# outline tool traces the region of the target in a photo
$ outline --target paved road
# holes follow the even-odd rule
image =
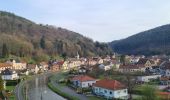
[[[81,100],[88,100],[88,97],[83,94],[78,94],[72,89],[66,86],[61,86],[63,87],[59,86],[58,82],[57,84],[57,79],[55,79],[51,80],[51,81],[53,85],[53,86],[58,87],[59,87],[61,91],[73,96],[79,98]],[[57,75],[56,76],[57,78]]]
[[[19,83],[16,87],[14,91],[17,98],[17,100],[24,100],[24,96],[22,94],[22,86],[23,86],[25,82],[20,82],[22,83]]]
[[[31,80],[23,82],[18,85],[15,90],[17,98],[17,100],[26,100],[23,98],[22,87],[24,85],[26,86],[26,90],[24,91],[27,95],[26,96],[27,100],[65,100],[65,99],[52,91],[46,86],[47,79],[46,77],[51,74],[46,74],[44,75],[38,75],[36,76]]]

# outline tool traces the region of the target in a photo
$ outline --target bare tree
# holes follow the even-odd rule
[[[131,73],[125,73],[126,81],[127,86],[129,95],[129,100],[132,100],[132,93],[134,86],[135,88],[136,82],[136,78],[133,78],[135,77],[129,74]]]

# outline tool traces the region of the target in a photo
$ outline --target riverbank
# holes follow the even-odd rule
[[[25,79],[21,81],[15,88],[15,92],[14,92],[17,99],[15,100],[41,100],[41,96],[43,99],[44,100],[48,100],[50,97],[50,100],[65,100],[64,98],[59,95],[55,93],[50,89],[47,86],[47,82],[48,84],[47,78],[53,74],[52,72],[46,72],[48,73],[44,73],[36,75],[31,76],[24,78]]]
[[[49,78],[48,83],[48,87],[54,92],[62,96],[67,99],[72,100],[104,100],[103,98],[99,98],[94,96],[87,96],[84,94],[78,94],[76,91],[64,84],[59,84],[58,81],[61,80],[65,79],[68,75],[68,73],[66,72],[61,72],[63,71],[59,72],[58,72],[54,74]]]
[[[47,84],[50,89],[54,92],[63,97],[70,100],[82,100],[74,96],[70,95],[69,94],[64,92],[65,91],[61,91],[63,90],[63,86],[62,86],[59,84],[55,84],[57,80],[63,79],[64,77],[63,73],[64,74],[65,73],[59,72],[56,74],[52,74],[54,75],[50,76]],[[56,76],[58,77],[55,77]]]

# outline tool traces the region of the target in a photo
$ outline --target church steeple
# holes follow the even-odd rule
[[[78,51],[77,54],[76,58],[79,59],[79,56],[80,58]]]

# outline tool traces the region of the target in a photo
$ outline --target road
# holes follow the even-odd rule
[[[22,86],[24,85],[25,81],[20,83],[16,86],[16,87],[14,91],[17,98],[17,100],[24,100],[24,97],[22,93]]]
[[[81,100],[89,100],[88,97],[83,94],[79,94],[77,93],[72,89],[68,87],[63,85],[64,86],[60,86],[57,82],[56,83],[57,79],[52,79],[51,81],[52,85],[56,87],[60,87],[60,90],[65,93],[70,95],[76,97]],[[59,74],[56,74],[55,76],[56,78],[59,77]]]
[[[26,100],[24,99],[31,100],[65,100],[65,99],[52,91],[46,86],[47,81],[47,77],[51,74],[47,73],[42,75],[37,75],[30,80],[25,80],[27,81],[22,82],[16,86],[15,92],[17,99],[18,100]],[[24,92],[27,95],[23,96],[23,94],[22,91],[23,93],[22,87],[25,86],[26,88]]]

